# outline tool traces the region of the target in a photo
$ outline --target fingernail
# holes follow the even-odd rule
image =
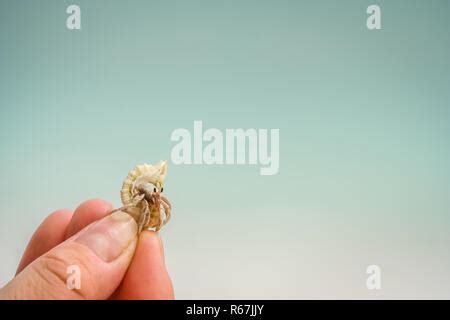
[[[114,260],[127,248],[131,241],[136,237],[137,231],[137,225],[133,218],[129,214],[119,211],[106,217],[87,228],[75,241],[76,242],[85,245],[91,249],[98,257],[107,262]]]

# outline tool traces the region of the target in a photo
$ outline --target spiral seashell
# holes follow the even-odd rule
[[[135,205],[135,198],[138,193],[138,189],[142,186],[147,183],[151,184],[155,187],[160,191],[163,186],[166,174],[167,174],[167,161],[161,161],[155,166],[148,164],[139,165],[129,172],[122,186],[121,193],[121,200],[124,206]]]
[[[167,161],[161,161],[155,165],[145,164],[139,165],[129,172],[122,186],[121,193],[121,200],[123,204],[123,210],[130,214],[137,222],[139,226],[139,231],[145,228],[152,228],[158,230],[169,221],[170,217],[171,205],[167,198],[162,195],[164,182],[167,172]]]

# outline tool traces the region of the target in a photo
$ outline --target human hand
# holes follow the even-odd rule
[[[113,206],[102,200],[95,199],[84,202],[73,213],[69,210],[58,210],[47,217],[38,228],[32,237],[19,264],[16,275],[7,285],[0,290],[0,299],[173,299],[174,295],[171,281],[165,265],[163,245],[158,233],[146,230],[141,233],[137,240],[137,224],[127,213],[119,212],[108,215]],[[78,266],[80,273],[80,289],[71,289],[67,284],[69,266]]]

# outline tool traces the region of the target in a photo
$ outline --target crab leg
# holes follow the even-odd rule
[[[147,224],[150,217],[149,207],[148,202],[144,199],[143,201],[142,199],[143,210],[139,218],[138,229],[138,233],[140,233]]]
[[[160,194],[160,198],[162,201],[163,202],[170,208],[172,207],[171,203],[170,202],[165,196],[161,195]]]
[[[164,225],[170,220],[171,214],[171,205],[168,199],[165,197],[161,195],[160,200],[161,200],[161,204],[164,210],[166,217],[163,224]]]

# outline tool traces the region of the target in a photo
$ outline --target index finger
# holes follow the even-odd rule
[[[174,298],[173,285],[166,267],[162,241],[158,233],[153,231],[145,230],[141,232],[136,250],[133,259],[121,284],[112,298],[119,299],[162,299],[166,300]]]

